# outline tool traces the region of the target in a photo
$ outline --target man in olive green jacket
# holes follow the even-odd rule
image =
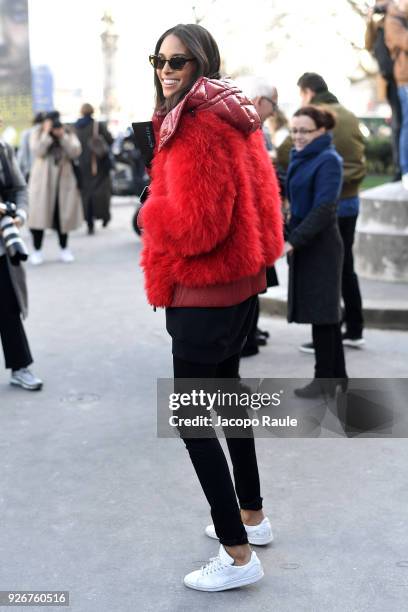
[[[303,107],[309,104],[329,106],[336,117],[336,125],[333,131],[333,143],[343,159],[343,167],[344,179],[337,210],[339,227],[344,245],[344,258],[342,280],[342,295],[344,303],[344,319],[345,331],[343,335],[343,344],[357,348],[362,346],[365,342],[363,338],[363,322],[362,302],[358,279],[354,269],[353,252],[352,250],[359,207],[359,187],[366,173],[364,142],[357,117],[350,111],[340,104],[337,98],[329,91],[326,83],[322,77],[315,73],[304,73],[297,82]],[[301,350],[308,352],[315,352],[312,342],[306,345],[302,345]]]

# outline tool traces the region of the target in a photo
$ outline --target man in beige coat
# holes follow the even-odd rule
[[[37,265],[43,263],[42,246],[44,230],[48,228],[57,230],[61,249],[60,259],[67,263],[74,260],[73,256],[67,246],[68,240],[68,233],[80,227],[83,222],[83,218],[81,198],[73,166],[73,160],[77,159],[81,152],[81,145],[76,135],[61,124],[59,120],[59,114],[55,112],[49,114],[42,124],[33,129],[30,139],[30,145],[33,157],[33,163],[29,181],[29,226],[33,235],[34,251],[29,259],[32,264]]]

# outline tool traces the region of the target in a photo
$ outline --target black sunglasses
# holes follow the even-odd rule
[[[170,58],[171,59],[166,59],[157,55],[150,55],[149,60],[150,64],[156,69],[163,69],[167,61],[172,70],[182,70],[187,62],[196,60],[193,58],[187,58],[182,56],[178,56]]]

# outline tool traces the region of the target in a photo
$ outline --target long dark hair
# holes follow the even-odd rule
[[[167,36],[172,35],[177,36],[188,49],[191,55],[196,61],[194,62],[196,69],[186,87],[169,98],[166,99],[163,95],[162,86],[155,70],[154,73],[154,81],[156,101],[155,110],[163,111],[167,113],[175,107],[191,88],[194,83],[202,76],[216,79],[220,79],[220,53],[216,42],[210,33],[202,26],[195,24],[179,24],[162,33],[155,46],[155,54],[158,54],[163,41]]]

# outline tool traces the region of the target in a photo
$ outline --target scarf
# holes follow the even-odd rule
[[[91,124],[92,121],[93,123],[93,119],[91,115],[85,115],[77,120],[75,124],[75,128],[82,129],[86,127]]]

